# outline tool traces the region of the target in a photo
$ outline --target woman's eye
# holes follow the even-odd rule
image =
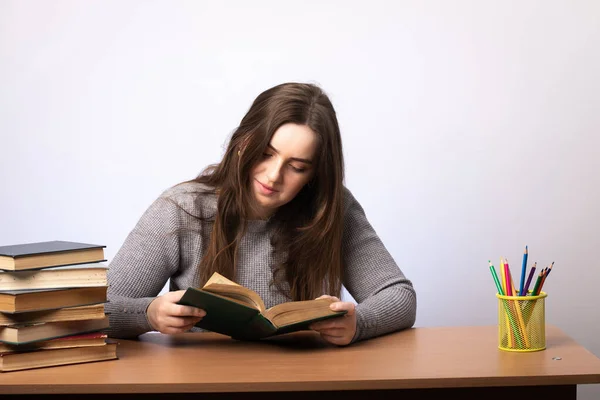
[[[268,153],[263,153],[263,158],[268,158],[272,157],[272,155]]]
[[[296,166],[291,165],[290,166],[295,172],[302,173],[306,171],[306,169],[304,168],[294,167]]]

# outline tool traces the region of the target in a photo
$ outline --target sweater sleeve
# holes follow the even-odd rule
[[[161,196],[146,210],[124,242],[109,265],[108,274],[108,300],[106,308],[110,323],[107,333],[109,337],[122,338],[132,338],[152,330],[146,316],[146,310],[153,299],[158,295],[169,279],[177,271],[179,262],[178,215],[177,205],[172,201]]]
[[[348,190],[346,190],[343,242],[343,259],[345,269],[344,286],[356,301],[357,329],[353,342],[412,327],[416,318],[416,293],[410,280],[406,278],[384,245],[367,219],[363,208]]]

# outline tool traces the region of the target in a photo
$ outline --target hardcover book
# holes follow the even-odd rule
[[[40,350],[79,347],[96,346],[105,345],[107,338],[107,334],[99,331],[97,332],[93,332],[66,336],[47,340],[31,342],[24,344],[16,344],[0,343],[0,354],[28,351],[35,351]]]
[[[38,324],[26,324],[14,326],[0,327],[0,342],[16,345],[20,345],[38,341],[48,340],[61,337],[99,331],[109,327],[109,320],[107,316],[103,319],[99,319],[76,321],[70,321],[54,322]]]
[[[46,310],[67,307],[79,306],[102,303],[106,303],[107,299],[107,286],[100,286],[98,287],[89,287],[58,289],[34,289],[19,291],[0,291],[0,312],[11,313]]]
[[[68,307],[49,310],[14,313],[0,313],[0,326],[5,326],[18,325],[26,323],[39,323],[65,321],[93,319],[101,319],[106,315],[104,302],[99,304],[95,304],[83,306]]]
[[[286,302],[267,309],[263,301],[257,293],[230,280],[216,272],[201,289],[188,287],[178,304],[193,306],[205,310],[207,314],[196,326],[206,330],[226,335],[238,340],[256,340],[275,335],[308,329],[313,322],[331,318],[337,318],[345,315],[345,311],[338,312],[330,309],[331,299],[324,299]]]
[[[42,268],[56,266],[78,264],[105,261],[104,254],[105,245],[100,245],[66,241],[48,241],[42,242],[28,243],[4,246],[0,246],[0,269],[11,271],[15,271]]]
[[[74,347],[70,348],[52,349],[27,352],[21,352],[0,354],[0,371],[5,372],[55,366],[117,359],[117,342],[110,341],[101,346]]]
[[[44,268],[44,269],[9,271],[4,271],[0,270],[0,290],[48,289],[53,288],[85,287],[92,286],[105,286],[108,284],[107,277],[107,266],[103,263],[88,263],[82,264]]]

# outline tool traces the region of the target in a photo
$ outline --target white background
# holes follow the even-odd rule
[[[547,322],[558,326],[594,353],[600,356],[600,302],[597,295],[600,205],[600,1],[302,1],[0,1],[0,245],[60,239],[105,244],[107,257],[111,259],[146,207],[168,186],[194,177],[203,167],[220,159],[226,141],[260,91],[286,81],[314,82],[325,88],[338,112],[347,164],[347,185],[364,207],[371,222],[406,275],[413,280],[418,296],[417,326],[440,326],[497,324],[495,289],[488,267],[489,258],[498,266],[501,255],[507,257],[518,280],[523,249],[528,244],[530,264],[556,264],[544,287],[547,292]],[[582,399],[600,398],[599,386],[587,386],[579,390]]]

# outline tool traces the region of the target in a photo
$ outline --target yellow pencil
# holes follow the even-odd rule
[[[505,323],[506,321],[507,331],[508,347],[513,349],[513,341],[516,341],[516,337],[514,337],[515,333],[511,328],[510,324],[510,320],[511,316],[509,315],[510,305],[507,300],[501,300],[507,302],[506,305],[507,305],[505,315],[506,313]],[[507,292],[505,271],[503,258],[500,259],[501,283],[503,291],[506,295],[511,295]]]
[[[509,320],[510,316],[507,312],[503,313],[505,314],[506,332],[508,343],[508,348],[513,348],[513,333],[511,329],[510,322]],[[500,300],[503,301],[507,301],[505,300]]]
[[[510,294],[507,292],[506,281],[504,263],[503,258],[501,258],[500,262],[501,280],[502,288],[504,293],[508,295]]]
[[[518,299],[513,301],[519,323],[520,331],[524,340],[526,348],[530,348],[530,342],[526,330],[526,326],[521,312],[521,308]],[[506,264],[509,276],[508,279],[511,283],[511,296],[517,296],[517,295],[511,273],[507,262]]]

